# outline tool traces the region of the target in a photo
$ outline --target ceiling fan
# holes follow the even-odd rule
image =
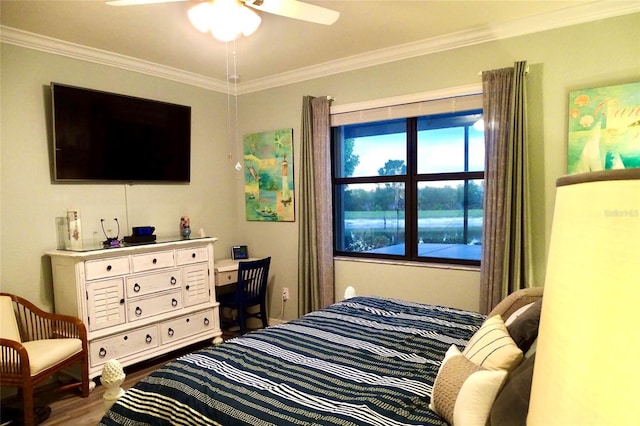
[[[296,0],[235,0],[238,2],[253,9],[286,17],[325,25],[331,25],[339,18],[339,12],[322,7]],[[126,6],[147,4],[191,1],[189,0],[112,0],[105,2],[109,5],[118,6]],[[201,3],[214,3],[216,0],[207,2],[198,2]]]

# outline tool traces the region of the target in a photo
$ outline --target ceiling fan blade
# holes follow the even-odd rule
[[[266,12],[286,17],[320,24],[329,25],[333,24],[338,18],[340,13],[336,11],[311,4],[295,0],[243,0],[246,5],[255,9]]]
[[[110,1],[106,1],[106,5],[117,6],[123,6],[142,5],[160,3],[180,2],[185,1],[190,1],[188,0],[112,0]]]

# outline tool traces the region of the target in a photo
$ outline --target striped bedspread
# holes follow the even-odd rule
[[[101,421],[101,425],[374,425],[447,425],[428,406],[433,385],[442,357],[452,343],[462,348],[484,319],[483,315],[454,309],[374,297],[354,297],[290,322],[260,330],[184,356],[164,366],[126,392]]]

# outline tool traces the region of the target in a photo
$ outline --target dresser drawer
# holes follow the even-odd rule
[[[126,295],[130,298],[168,290],[181,288],[182,274],[179,269],[174,269],[168,271],[143,275],[133,276],[126,277]]]
[[[218,319],[215,313],[214,309],[208,309],[204,311],[200,311],[190,315],[177,318],[166,321],[160,324],[161,343],[164,344],[200,333],[208,329],[215,330],[219,329]]]
[[[85,276],[86,280],[90,280],[122,275],[130,273],[129,257],[115,257],[102,260],[93,260],[85,262]]]
[[[127,332],[90,342],[89,346],[90,358],[90,363],[92,367],[102,364],[111,359],[115,359],[153,348],[159,346],[158,332],[158,328],[156,324],[151,326],[132,330]]]
[[[237,277],[238,273],[237,269],[230,271],[220,271],[215,274],[216,279],[215,286],[221,286],[229,284],[236,283],[237,281]]]
[[[176,250],[177,256],[177,265],[193,264],[192,263],[204,262],[208,260],[208,251],[207,247],[193,247],[195,248],[182,249]]]
[[[132,256],[133,272],[139,272],[175,266],[174,259],[174,253],[171,249],[167,251],[162,251],[151,253],[141,254]]]
[[[180,310],[182,306],[181,292],[179,288],[177,291],[162,294],[149,297],[131,300],[127,303],[128,321],[131,322],[146,318],[163,313],[167,313]]]

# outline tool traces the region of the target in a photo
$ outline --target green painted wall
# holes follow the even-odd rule
[[[514,62],[524,60],[531,66],[528,78],[530,172],[532,181],[534,268],[536,285],[543,285],[555,192],[555,180],[566,172],[567,106],[569,90],[640,81],[640,14],[626,16],[457,49],[326,77],[245,95],[240,98],[240,133],[245,134],[292,126],[294,130],[296,160],[299,160],[300,113],[303,95],[334,96],[334,106],[481,83],[480,71],[513,66]],[[378,294],[472,309],[478,309],[479,271],[475,270],[368,262],[336,260],[336,296],[340,298],[346,286],[353,285],[359,294]],[[298,272],[293,265],[297,252],[297,224],[277,224],[247,223],[239,228],[243,241],[253,247],[270,248],[273,256],[286,258],[287,267],[277,269],[276,287],[288,286],[294,299]],[[296,317],[296,306],[285,306],[285,318]],[[282,303],[276,299],[270,304],[275,311],[279,311]],[[280,294],[278,288],[272,293]]]
[[[115,216],[122,226],[121,236],[130,235],[132,226],[155,225],[158,237],[177,235],[181,215],[189,215],[194,234],[202,227],[207,234],[221,239],[215,247],[229,257],[229,247],[234,243],[238,225],[235,196],[227,153],[226,108],[226,95],[129,71],[10,45],[1,44],[1,164],[0,281],[3,291],[18,293],[44,308],[53,306],[51,270],[45,251],[57,248],[55,219],[64,215],[67,208],[80,208],[83,238],[90,243],[105,240],[99,224],[102,217],[110,227]],[[49,86],[52,81],[188,105],[192,105],[192,136],[191,181],[190,185],[52,184],[50,178],[51,123]],[[121,161],[135,161],[125,153],[111,160],[116,168]]]
[[[215,250],[219,258],[228,257],[231,244],[248,244],[251,256],[272,256],[270,317],[290,319],[296,317],[298,222],[275,223],[245,222],[241,174],[235,171],[228,155],[230,149],[241,153],[241,143],[231,147],[226,137],[227,95],[159,78],[10,45],[1,44],[0,189],[0,284],[3,291],[15,292],[45,307],[53,305],[50,268],[44,252],[56,247],[55,219],[69,207],[80,208],[86,238],[102,238],[98,219],[117,217],[129,226],[152,224],[164,235],[176,234],[180,215],[189,214],[194,230],[204,229],[208,235],[220,238]],[[510,66],[516,61],[525,60],[530,64],[529,87],[530,147],[534,210],[533,218],[535,279],[542,286],[555,190],[555,179],[566,172],[567,93],[574,89],[640,81],[640,13],[415,58],[239,96],[239,135],[285,128],[294,128],[294,178],[298,183],[299,144],[302,96],[332,95],[336,99],[334,106],[480,83],[479,71]],[[50,134],[48,86],[52,81],[192,105],[192,181],[190,185],[55,185],[50,183],[49,168]],[[472,309],[478,307],[479,277],[478,270],[337,260],[336,265],[336,293],[339,297],[347,285],[354,285],[359,294],[379,294]],[[292,298],[283,309],[279,296],[283,287],[289,287]],[[128,160],[125,153],[114,162]]]

